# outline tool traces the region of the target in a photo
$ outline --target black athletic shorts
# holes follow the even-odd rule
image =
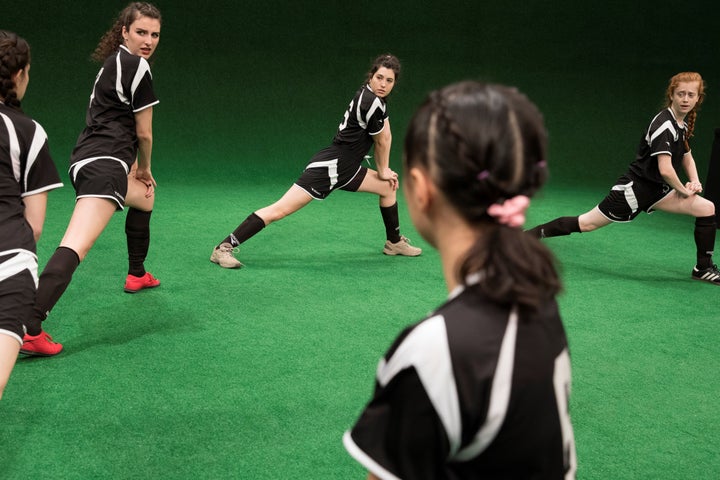
[[[345,159],[341,150],[332,146],[317,153],[311,160],[295,184],[304,190],[315,199],[322,200],[335,190],[357,191],[365,177],[367,173],[367,168],[361,165],[361,161]]]
[[[76,199],[87,197],[105,198],[117,203],[117,210],[123,210],[128,188],[128,178],[129,170],[127,165],[120,160],[109,158],[99,158],[75,162],[70,168],[69,172],[71,181],[76,192]]]
[[[38,268],[37,257],[31,252],[19,249],[4,253],[0,258],[0,334],[8,335],[17,340],[21,346],[25,331],[24,324],[32,316],[37,285],[37,272]]]
[[[597,207],[605,217],[614,222],[631,222],[642,210],[651,214],[655,205],[673,190],[669,185],[638,179],[625,174],[619,178],[608,194]]]

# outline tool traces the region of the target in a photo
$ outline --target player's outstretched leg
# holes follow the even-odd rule
[[[560,217],[544,224],[539,225],[531,229],[527,230],[527,233],[532,235],[539,239],[552,237],[569,235],[573,233],[581,232],[579,224],[579,217],[575,216],[573,217]]]
[[[256,214],[252,213],[229,235],[214,248],[209,260],[224,268],[240,268],[244,265],[232,255],[235,249],[242,243],[256,234],[265,227],[264,221]]]

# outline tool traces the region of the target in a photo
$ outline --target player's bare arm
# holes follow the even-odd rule
[[[695,193],[685,187],[679,178],[672,164],[671,156],[666,154],[658,155],[658,162],[659,172],[667,184],[674,189],[675,189],[679,196],[685,198]]]

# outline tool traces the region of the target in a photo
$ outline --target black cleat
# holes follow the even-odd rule
[[[696,267],[693,268],[692,274],[692,278],[696,280],[705,281],[716,285],[720,285],[720,272],[717,267],[717,265],[712,265],[711,267],[704,269],[700,270]]]

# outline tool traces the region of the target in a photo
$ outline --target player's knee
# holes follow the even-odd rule
[[[697,217],[703,217],[715,215],[715,206],[713,202],[702,197],[697,197],[697,200],[694,205],[695,215]]]
[[[266,226],[274,222],[282,219],[289,215],[292,212],[288,209],[283,208],[279,206],[274,206],[260,210],[254,213],[264,222]]]

